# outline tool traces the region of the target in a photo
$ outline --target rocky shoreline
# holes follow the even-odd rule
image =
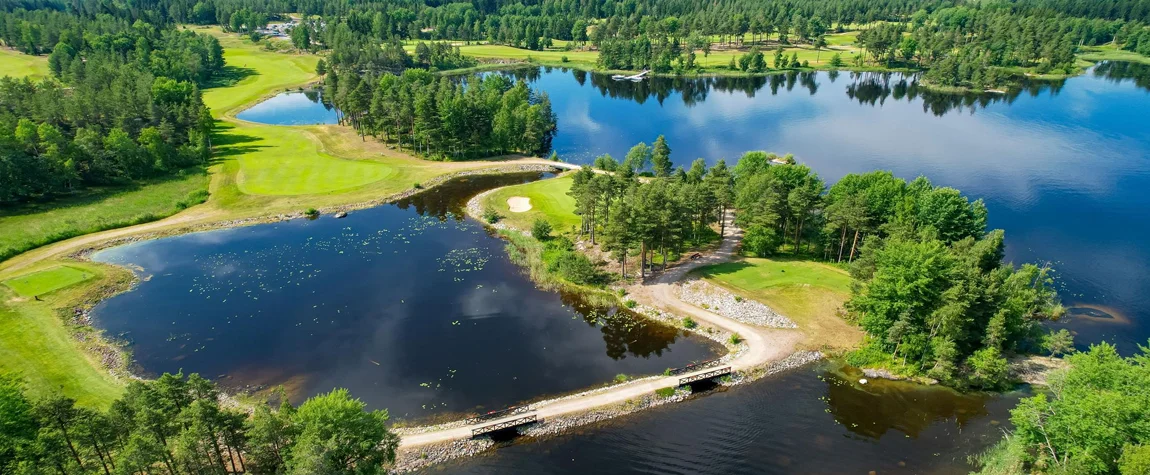
[[[680,387],[671,395],[666,397],[653,393],[617,404],[592,409],[580,413],[546,419],[539,422],[518,428],[517,432],[520,436],[533,437],[545,437],[559,435],[572,429],[609,420],[667,404],[681,402],[707,393],[693,394],[689,387]],[[485,436],[480,438],[458,440],[447,443],[417,447],[409,450],[401,450],[391,473],[406,473],[463,457],[475,455],[495,446],[495,441]],[[755,381],[764,377],[804,366],[821,359],[825,356],[817,351],[802,351],[794,353],[783,359],[753,370],[736,373],[719,381],[720,386],[731,387]],[[567,397],[578,397],[586,394],[604,390],[609,388],[601,388]]]
[[[716,313],[722,316],[747,324],[766,327],[790,329],[797,328],[796,324],[788,318],[780,315],[765,305],[754,300],[742,298],[720,287],[708,283],[697,277],[680,283],[675,283],[675,290],[679,298],[684,301]]]

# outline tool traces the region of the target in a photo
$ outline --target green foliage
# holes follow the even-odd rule
[[[383,136],[385,140],[393,140],[417,153],[436,159],[461,159],[513,153],[522,153],[542,155],[550,151],[553,137],[556,131],[556,118],[547,94],[533,90],[523,81],[514,82],[505,75],[470,76],[463,81],[417,69],[409,69],[397,76],[389,72],[377,77],[351,69],[332,69],[325,79],[325,93],[344,114],[345,121],[363,135]]]
[[[309,399],[297,409],[288,404],[282,391],[278,394],[282,402],[278,411],[261,402],[255,405],[253,415],[222,405],[215,385],[197,375],[165,374],[153,381],[131,381],[124,394],[107,412],[77,407],[75,401],[55,394],[33,401],[26,397],[18,379],[0,373],[0,470],[4,473],[45,473],[28,468],[53,467],[60,473],[105,473],[104,467],[116,466],[117,473],[238,473],[242,472],[308,474],[317,473],[382,474],[395,457],[399,438],[387,428],[387,411],[366,411],[362,402],[351,398],[343,388]]]
[[[1105,474],[1112,473],[1143,473],[1150,462],[1146,448],[1150,440],[1150,420],[1145,415],[1150,412],[1150,349],[1142,346],[1140,354],[1127,358],[1121,357],[1112,345],[1103,343],[1093,346],[1086,352],[1071,354],[1067,358],[1070,367],[1048,378],[1050,394],[1043,393],[1021,400],[1010,416],[1015,429],[1006,442],[1009,451],[1021,459],[1021,472]]]
[[[736,333],[734,333],[730,335],[729,341],[732,345],[736,345],[740,344],[743,340],[743,339],[740,334]]]
[[[1002,357],[997,347],[986,347],[976,351],[966,360],[967,370],[966,379],[968,383],[975,387],[993,389],[1001,388],[1005,385],[1008,373],[1008,365],[1006,359]]]
[[[304,211],[304,215],[310,217],[315,217],[320,215],[318,214],[320,214],[318,210],[314,208],[309,208]]]
[[[637,307],[637,302],[633,300],[629,299],[628,299],[624,301],[624,306],[629,309],[633,309]]]
[[[658,397],[666,399],[674,396],[676,392],[676,387],[667,387],[665,388],[661,388],[656,390],[655,392]]]
[[[553,229],[550,223],[546,219],[540,218],[534,221],[531,232],[532,236],[540,240],[550,240]]]
[[[1062,355],[1070,353],[1074,351],[1073,335],[1066,329],[1060,329],[1058,332],[1052,331],[1043,336],[1041,345],[1043,350],[1049,352],[1051,356]]]
[[[750,226],[744,234],[743,250],[754,256],[761,257],[766,257],[775,254],[782,242],[782,238],[780,237],[775,229],[762,226]]]
[[[699,325],[693,319],[688,316],[682,319],[682,324],[684,328],[689,329],[694,329]]]
[[[483,210],[483,220],[490,224],[494,224],[498,222],[503,217],[493,208],[488,207]]]
[[[621,383],[625,382],[629,380],[629,377],[625,374],[618,374],[614,377],[614,381],[617,383]]]

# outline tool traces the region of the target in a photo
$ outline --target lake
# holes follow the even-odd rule
[[[1150,234],[1150,76],[1150,66],[1125,63],[1105,63],[1082,76],[1059,82],[1036,82],[1009,94],[965,95],[936,94],[918,87],[910,76],[875,73],[796,73],[755,78],[653,79],[635,83],[579,71],[529,69],[513,73],[550,95],[559,124],[553,147],[564,160],[586,164],[605,152],[621,160],[632,145],[665,134],[677,166],[701,157],[712,163],[723,158],[732,165],[745,150],[763,150],[793,154],[830,184],[847,174],[883,169],[909,180],[921,175],[987,202],[990,226],[1006,231],[1007,258],[1017,263],[1050,263],[1059,274],[1061,295],[1072,317],[1061,323],[1076,332],[1079,345],[1105,340],[1115,342],[1128,354],[1150,338],[1150,246],[1143,245]]]
[[[337,124],[339,118],[337,110],[331,104],[324,102],[321,90],[309,90],[307,91],[282,93],[272,97],[238,113],[236,117],[242,120],[253,122],[276,125],[302,125]]]
[[[110,334],[129,341],[134,360],[146,374],[180,371],[201,373],[228,388],[257,390],[283,384],[295,401],[342,386],[374,408],[386,408],[397,418],[448,417],[477,410],[492,410],[541,397],[580,390],[611,381],[617,374],[648,375],[726,353],[718,343],[637,317],[625,310],[592,307],[575,296],[539,290],[507,256],[503,241],[463,214],[462,205],[478,191],[543,178],[538,174],[463,178],[393,205],[353,212],[344,219],[324,217],[190,234],[120,246],[96,253],[94,260],[141,268],[142,280],[136,289],[107,300],[94,309],[95,321]]]

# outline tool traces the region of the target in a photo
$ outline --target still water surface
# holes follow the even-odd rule
[[[276,125],[301,125],[334,124],[338,122],[338,112],[331,104],[324,102],[321,91],[315,90],[308,91],[281,93],[237,114],[237,118],[248,121]]]
[[[1130,353],[1150,337],[1150,246],[1146,245],[1150,227],[1150,65],[1106,63],[1082,76],[1055,83],[1036,83],[1007,95],[959,96],[933,93],[918,88],[912,78],[896,74],[807,73],[756,78],[654,79],[636,83],[578,71],[534,70],[518,73],[549,94],[559,121],[554,147],[563,159],[583,164],[606,152],[621,160],[632,145],[666,135],[676,164],[686,166],[699,156],[711,163],[723,158],[732,165],[745,150],[792,153],[831,185],[845,174],[883,169],[909,180],[921,175],[987,202],[991,227],[1006,230],[1007,258],[1015,262],[1051,262],[1061,277],[1063,299],[1075,317],[1064,323],[1078,333],[1079,344],[1108,340]]]
[[[231,387],[285,385],[296,400],[343,386],[374,408],[388,408],[395,417],[412,418],[502,407],[542,396],[573,391],[608,382],[618,374],[654,374],[726,351],[714,342],[611,309],[590,307],[574,296],[539,290],[505,254],[504,242],[464,215],[460,205],[478,191],[541,178],[540,173],[514,176],[464,178],[394,205],[353,212],[345,219],[327,217],[191,234],[116,247],[96,254],[95,260],[141,267],[145,278],[136,289],[108,300],[96,307],[94,317],[104,329],[131,342],[134,359],[148,373],[195,371]]]
[[[101,259],[142,264],[153,277],[140,291],[180,272],[169,288],[144,301],[136,291],[105,303],[103,324],[127,333],[142,364],[158,371],[201,364],[239,380],[273,383],[302,373],[302,395],[343,384],[370,402],[423,415],[422,404],[445,404],[448,411],[524,398],[601,382],[616,372],[653,371],[708,354],[708,345],[651,328],[638,346],[611,326],[595,327],[523,281],[517,281],[496,240],[484,243],[479,227],[446,220],[432,226],[403,221],[418,216],[447,216],[450,204],[415,203],[415,215],[392,206],[355,214],[343,221],[325,219],[187,236],[105,251]],[[794,154],[831,183],[848,173],[887,169],[907,179],[921,175],[987,201],[992,226],[1007,230],[1008,257],[1016,262],[1051,262],[1060,272],[1063,298],[1074,316],[1061,324],[1076,331],[1079,344],[1111,340],[1128,352],[1150,336],[1150,251],[1144,244],[1150,224],[1150,69],[1114,63],[1060,83],[1038,84],[1008,95],[950,96],[919,90],[911,78],[886,74],[795,74],[754,79],[652,80],[631,84],[588,73],[557,70],[518,72],[550,95],[560,122],[554,146],[565,160],[584,163],[605,152],[621,158],[632,144],[666,134],[678,165],[697,158],[734,160],[745,151],[759,149]],[[868,473],[966,473],[966,457],[997,441],[1019,394],[969,395],[888,382],[857,385],[858,376],[827,365],[813,365],[754,384],[584,429],[580,435],[519,444],[429,471],[452,473]],[[197,333],[200,343],[238,354],[235,358],[201,357],[182,332],[146,318],[205,306],[204,286],[236,263],[263,262],[291,299],[267,311],[277,313],[235,336],[209,325],[236,325],[243,317],[229,306],[176,320]],[[472,301],[459,296],[507,286],[519,289],[513,298],[477,299],[515,315],[511,325],[452,334],[455,317],[415,316],[408,303],[472,315]],[[484,269],[457,282],[452,272],[428,287],[419,283],[453,251],[473,247],[487,255]],[[392,250],[398,264],[388,266],[357,250],[354,266],[339,256],[382,228],[397,234],[366,247]],[[416,231],[436,236],[435,251],[390,246]],[[485,374],[499,381],[536,378],[516,392],[492,395]],[[432,346],[470,357],[446,362],[417,355],[439,355]],[[346,305],[370,310],[347,322],[338,319]],[[562,353],[538,348],[560,340],[580,348]],[[475,340],[482,337],[511,347],[506,353]],[[341,272],[341,276],[320,287],[307,282]],[[473,359],[468,385],[457,383],[466,364]],[[572,383],[564,372],[577,365],[582,380]],[[531,335],[522,346],[506,342],[524,331]],[[452,388],[421,391],[446,377]],[[545,369],[542,373],[508,370],[507,365]],[[547,319],[522,316],[535,305]],[[251,257],[239,251],[259,248],[267,257]],[[293,282],[318,292],[287,291]],[[475,263],[479,253],[451,261]],[[413,302],[394,302],[401,289]],[[663,354],[656,362],[640,356]],[[547,327],[573,321],[574,327]]]

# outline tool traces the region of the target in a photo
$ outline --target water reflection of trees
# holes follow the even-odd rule
[[[1094,76],[1108,80],[1112,82],[1119,83],[1129,80],[1139,87],[1150,91],[1150,65],[1130,62],[1117,62],[1107,61],[1098,64],[1093,71]]]
[[[590,326],[599,328],[602,334],[608,356],[615,360],[624,359],[627,355],[645,358],[662,355],[684,332],[676,328],[652,322],[625,309],[601,307],[593,304],[576,294],[562,292],[561,297],[564,304],[571,307]]]
[[[940,421],[952,420],[960,428],[971,421],[988,414],[986,404],[990,397],[982,394],[961,394],[942,387],[926,387],[909,383],[880,380],[872,380],[862,387],[851,382],[861,376],[861,372],[844,375],[832,371],[822,373],[822,378],[827,384],[827,392],[824,400],[836,421],[849,431],[860,436],[877,440],[887,432],[893,429],[915,438],[930,426]]]
[[[405,210],[413,206],[415,211],[422,216],[433,216],[443,221],[451,218],[457,221],[463,220],[466,215],[464,209],[468,200],[480,192],[496,188],[531,182],[544,178],[547,174],[539,172],[526,172],[524,173],[468,176],[454,179],[430,189],[400,200],[394,204],[398,207]]]
[[[774,75],[754,77],[655,77],[636,82],[613,80],[609,75],[570,70],[580,86],[588,83],[606,97],[631,100],[641,104],[653,99],[661,104],[676,96],[688,106],[704,102],[712,91],[729,93],[740,92],[749,98],[765,92],[776,96],[781,89],[791,93],[797,87],[814,95],[827,83],[835,83],[845,74],[850,81],[845,86],[846,95],[864,105],[883,105],[887,100],[904,101],[921,101],[924,112],[939,116],[952,112],[975,111],[997,103],[1010,104],[1023,95],[1034,97],[1046,93],[1057,95],[1065,85],[1065,80],[1024,80],[1009,91],[981,93],[959,93],[943,92],[923,87],[917,74],[866,72],[802,72],[790,71]],[[1139,87],[1150,90],[1150,66],[1136,63],[1103,62],[1093,69],[1093,76],[1116,82],[1131,81]],[[539,78],[541,74],[553,72],[553,68],[529,68],[508,72],[517,78],[531,81]]]

